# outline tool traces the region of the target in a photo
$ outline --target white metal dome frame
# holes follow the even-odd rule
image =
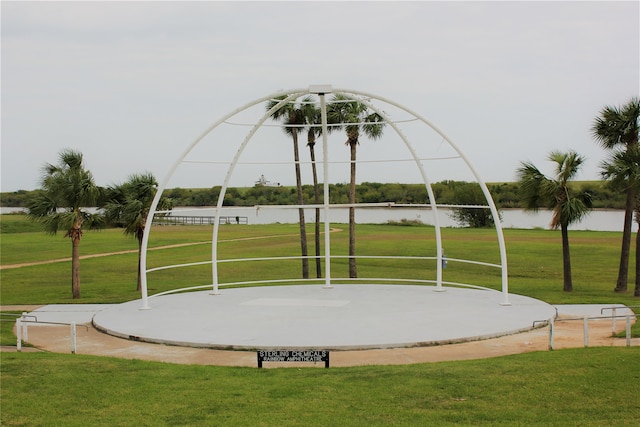
[[[212,264],[212,284],[163,292],[154,296],[195,289],[211,288],[214,295],[219,294],[218,261],[218,234],[224,197],[234,170],[247,145],[257,131],[276,111],[286,104],[306,95],[315,95],[319,97],[321,114],[323,181],[324,191],[322,204],[289,205],[285,208],[321,208],[324,214],[324,260],[324,288],[332,288],[331,263],[330,238],[330,229],[329,212],[332,206],[329,196],[329,156],[326,94],[339,94],[361,103],[382,117],[384,124],[390,125],[404,143],[419,171],[429,197],[429,207],[433,211],[436,242],[436,291],[444,291],[442,274],[444,257],[441,232],[437,215],[438,207],[453,207],[449,205],[438,205],[423,163],[426,159],[420,158],[412,145],[397,124],[389,118],[387,114],[373,104],[374,99],[395,107],[431,128],[451,147],[464,162],[475,178],[481,189],[487,202],[487,206],[456,206],[474,208],[490,208],[497,234],[500,256],[500,264],[487,263],[478,261],[457,259],[456,261],[482,265],[501,269],[501,286],[503,299],[500,305],[511,305],[509,301],[506,247],[498,211],[487,187],[470,161],[453,141],[432,123],[417,113],[389,99],[370,93],[348,89],[338,89],[328,85],[312,85],[307,88],[280,91],[255,100],[231,112],[217,121],[198,136],[183,152],[173,165],[159,186],[150,208],[142,241],[140,262],[142,309],[150,309],[147,282],[147,273],[158,270],[204,264]],[[147,254],[151,225],[156,214],[167,212],[157,211],[158,204],[167,185],[179,166],[199,143],[216,128],[238,114],[266,101],[278,101],[253,126],[239,147],[228,168],[214,212],[215,219],[213,227],[211,261],[165,266],[147,270]],[[353,205],[340,205],[340,207],[356,207],[362,205],[357,203]],[[470,284],[450,283],[455,285],[478,287]],[[399,280],[387,278],[370,280]],[[286,279],[300,281],[306,279]],[[275,281],[260,281],[264,283]]]

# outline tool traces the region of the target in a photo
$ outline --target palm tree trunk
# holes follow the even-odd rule
[[[315,208],[315,255],[316,274],[317,278],[322,278],[322,272],[320,256],[320,208]],[[320,202],[320,196],[318,180],[314,146],[315,144],[310,142],[309,144],[311,161],[312,161],[312,168],[314,191],[314,203],[319,206]]]
[[[636,234],[636,261],[635,282],[634,297],[640,297],[640,228]]]
[[[618,278],[614,292],[627,292],[628,270],[628,266],[630,254],[630,249],[632,226],[633,210],[635,198],[634,190],[630,188],[627,191],[627,196],[625,208],[625,213],[623,233],[622,244]]]
[[[355,207],[352,205],[349,209],[349,278],[357,278],[357,268],[355,256],[355,245],[356,241],[355,236]],[[350,204],[355,204],[356,200],[356,153],[357,143],[353,142],[350,142],[351,161],[350,168],[350,183],[349,200]]]
[[[305,280],[309,277],[308,254],[305,217],[303,208],[299,208],[299,220],[300,236],[302,259],[302,276]],[[303,205],[303,198],[300,167],[297,132],[295,129],[292,133],[293,138],[296,181],[298,201],[298,205]]]
[[[563,260],[564,284],[563,290],[566,292],[572,292],[573,289],[572,284],[571,263],[570,256],[569,242],[568,235],[568,224],[562,224],[561,227],[562,240]]]
[[[70,237],[72,242],[72,299],[79,299],[81,295],[80,292],[80,257],[79,253],[80,235],[79,230],[73,230]]]

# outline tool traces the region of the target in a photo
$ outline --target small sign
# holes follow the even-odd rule
[[[262,368],[262,362],[325,362],[325,368],[329,368],[329,363],[330,359],[328,350],[257,350],[257,356],[258,368]]]

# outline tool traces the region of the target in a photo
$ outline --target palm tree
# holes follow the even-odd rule
[[[141,291],[141,276],[140,272],[141,260],[142,241],[151,205],[157,190],[158,183],[152,173],[132,174],[124,184],[113,186],[108,189],[108,201],[103,205],[106,219],[113,224],[122,226],[125,234],[133,236],[138,240],[138,264],[137,291]],[[170,199],[162,198],[158,205],[158,209],[165,210],[172,208]]]
[[[631,99],[625,106],[619,108],[611,106],[607,106],[600,112],[600,116],[596,118],[592,128],[592,135],[603,148],[610,150],[621,148],[627,151],[637,149],[640,130],[639,118],[640,114],[640,99],[636,97]],[[623,292],[627,291],[628,271],[628,264],[630,253],[630,246],[633,210],[636,202],[636,188],[632,185],[625,185],[626,193],[625,213],[620,263],[617,282],[614,291]]]
[[[80,263],[79,246],[83,233],[83,227],[91,229],[100,228],[104,225],[104,219],[101,215],[89,213],[81,208],[97,206],[101,191],[99,187],[95,185],[92,174],[83,168],[83,158],[82,153],[65,148],[59,155],[59,165],[46,164],[43,169],[43,176],[41,182],[42,190],[27,203],[28,214],[30,218],[43,224],[45,231],[53,235],[60,230],[65,230],[65,237],[69,237],[72,243],[72,296],[74,300],[80,298]]]
[[[629,186],[633,187],[634,194],[636,195],[634,208],[636,224],[640,227],[640,147],[635,147],[624,151],[620,150],[616,150],[612,152],[609,158],[601,163],[601,174],[603,179],[607,180],[612,187],[627,191]],[[636,252],[635,267],[636,271],[634,296],[640,297],[640,229],[636,234]]]
[[[556,164],[554,178],[549,178],[542,174],[531,162],[522,162],[517,171],[520,194],[526,209],[535,211],[542,207],[554,210],[550,225],[552,229],[560,228],[562,237],[564,282],[563,291],[568,292],[573,291],[571,272],[571,267],[568,234],[568,227],[571,223],[578,222],[591,210],[592,203],[590,194],[585,192],[573,196],[569,182],[574,178],[585,159],[572,151],[565,153],[557,151],[552,151],[547,158]]]
[[[311,160],[314,194],[314,202],[317,206],[321,203],[315,154],[315,146],[317,138],[322,134],[322,130],[320,126],[321,122],[321,110],[312,102],[310,97],[306,97],[303,101],[302,107],[305,120],[307,126],[307,146],[309,147]],[[315,226],[314,230],[315,242],[315,255],[316,277],[321,279],[322,275],[320,252],[320,208],[316,206],[315,213]]]
[[[345,143],[350,149],[350,182],[349,201],[350,205],[349,212],[349,278],[357,278],[357,271],[355,255],[355,207],[353,206],[356,202],[356,155],[361,131],[369,138],[374,140],[382,137],[384,125],[382,117],[378,114],[370,111],[366,105],[342,94],[335,94],[327,109],[327,121],[337,125],[333,128],[342,128],[346,131],[347,139]]]
[[[285,134],[291,135],[293,143],[295,170],[298,205],[302,206],[304,202],[303,198],[301,176],[298,143],[298,137],[300,130],[304,127],[305,123],[304,110],[298,105],[294,103],[288,103],[272,113],[272,119],[283,121]],[[299,215],[299,221],[302,261],[302,275],[305,279],[309,277],[308,254],[304,209],[302,207],[298,209]],[[287,96],[283,96],[269,101],[265,107],[268,112]]]

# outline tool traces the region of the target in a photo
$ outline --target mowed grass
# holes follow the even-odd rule
[[[640,379],[640,347],[624,348],[587,348],[533,353],[483,360],[409,365],[319,369],[313,367],[268,369],[191,366],[100,357],[44,353],[0,353],[1,399],[0,425],[13,426],[76,426],[327,425],[534,425],[561,426],[640,425],[640,401],[636,398]],[[541,230],[506,230],[511,292],[533,296],[552,303],[639,303],[629,294],[613,294],[621,233],[571,232],[575,292],[563,293],[560,233]],[[117,302],[140,298],[135,289],[137,254],[133,253],[81,260],[82,298],[78,301],[70,300],[70,261],[2,270],[1,304],[96,303]],[[499,262],[495,230],[444,229],[445,252],[449,258],[444,280],[478,284],[500,289],[499,270],[456,262],[454,258]],[[220,259],[298,255],[297,225],[277,225],[220,227]],[[435,256],[433,227],[404,227],[385,225],[362,225],[358,227],[358,252],[370,256],[392,255]],[[211,230],[207,227],[157,227],[151,237],[150,248],[185,243],[201,244],[149,251],[149,267],[211,259]],[[70,255],[70,242],[59,235],[54,237],[15,226],[12,233],[5,233],[6,218],[2,217],[1,265],[65,258]],[[300,260],[221,263],[222,281],[256,280],[261,278],[300,277]],[[385,260],[359,259],[360,277],[398,277],[431,279],[436,268],[433,260]],[[197,266],[149,273],[151,292],[211,282],[210,266]],[[136,241],[115,230],[86,232],[80,248],[82,255],[136,249]],[[348,237],[345,225],[335,224],[331,254],[346,255]],[[346,259],[334,259],[332,277],[346,277]],[[2,343],[12,343],[10,323],[2,322]]]
[[[2,424],[38,426],[56,425],[73,426],[153,425],[182,426],[218,425],[501,425],[544,425],[548,426],[597,425],[635,426],[640,424],[640,406],[637,396],[640,371],[637,366],[640,355],[640,348],[589,348],[585,349],[534,353],[484,360],[413,365],[318,369],[268,369],[189,366],[85,356],[50,354],[2,354]]]
[[[630,291],[624,294],[614,294],[620,250],[621,232],[570,231],[574,292],[562,292],[563,276],[560,231],[506,229],[505,236],[507,251],[510,292],[538,298],[551,303],[620,303],[638,306],[640,300],[633,297],[634,268],[630,268]],[[115,303],[139,298],[136,288],[137,266],[137,240],[123,235],[117,228],[99,231],[86,231],[80,246],[81,256],[128,251],[117,255],[83,259],[81,263],[81,300],[72,301],[70,296],[71,268],[70,261],[2,269],[1,304],[94,303]],[[435,228],[427,226],[357,225],[357,252],[363,258],[358,260],[359,278],[392,278],[435,281],[436,261],[432,259],[395,259],[365,258],[387,256],[436,257]],[[500,258],[495,229],[442,229],[444,251],[448,261],[443,273],[443,281],[477,285],[501,289],[500,269],[456,261],[463,259],[499,264]],[[298,226],[294,224],[228,225],[220,227],[218,253],[221,260],[272,257],[297,257],[300,253]],[[151,268],[174,264],[211,261],[211,226],[155,226],[151,235],[147,266]],[[5,228],[20,230],[19,222],[29,223],[23,215],[2,215],[0,262],[2,266],[70,258],[71,242],[60,234],[51,236],[41,232],[4,232]],[[279,259],[274,261],[221,262],[218,267],[220,283],[301,278],[300,259]],[[198,265],[147,273],[150,294],[177,288],[212,284],[211,265]],[[331,276],[338,279],[347,277],[348,232],[346,224],[333,224],[331,241]],[[313,256],[313,233],[311,225],[308,230],[309,248]],[[311,277],[315,277],[314,261],[310,260]],[[159,249],[169,245],[189,245]]]

